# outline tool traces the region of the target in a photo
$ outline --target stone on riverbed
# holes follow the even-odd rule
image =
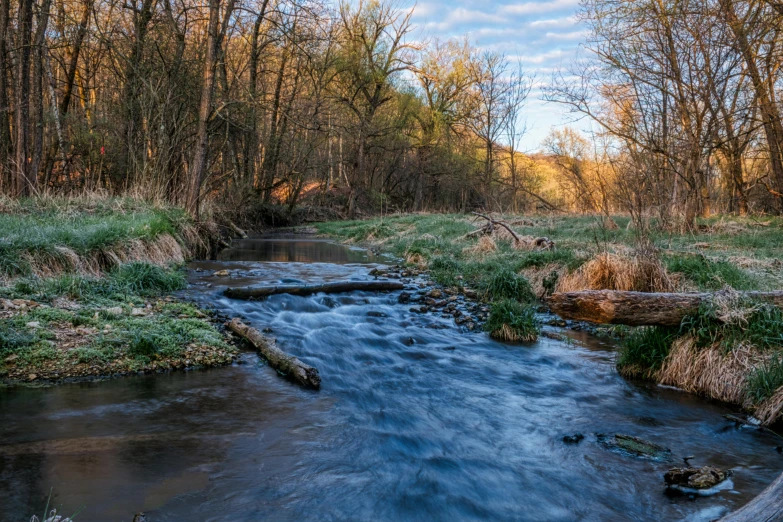
[[[675,468],[670,469],[664,476],[664,480],[668,490],[686,494],[693,494],[703,496],[712,495],[725,488],[720,487],[731,475],[731,470],[723,470],[710,466],[705,466],[700,468],[693,467]]]
[[[612,436],[598,434],[598,442],[608,449],[623,455],[649,460],[664,461],[671,459],[671,450],[647,440],[632,436],[620,434],[616,434]]]
[[[580,433],[576,433],[572,435],[567,435],[563,437],[563,442],[567,443],[568,444],[577,444],[583,440],[584,439],[584,435]]]

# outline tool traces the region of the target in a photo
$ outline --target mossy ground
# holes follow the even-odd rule
[[[166,269],[143,263],[121,266],[101,279],[90,279],[77,276],[67,276],[46,280],[18,280],[13,285],[0,288],[0,378],[6,382],[56,380],[226,364],[232,361],[237,351],[213,325],[206,314],[190,304],[178,301],[164,294],[185,287],[184,276],[175,268]]]
[[[82,198],[43,198],[16,200],[0,198],[0,378],[4,383],[80,378],[189,367],[222,365],[232,361],[236,352],[203,312],[189,304],[172,299],[168,294],[186,287],[184,276],[175,263],[183,261],[188,240],[200,240],[191,221],[181,209],[155,205],[128,198],[105,198],[93,195]]]

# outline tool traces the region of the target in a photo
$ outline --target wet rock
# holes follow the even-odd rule
[[[567,325],[566,321],[562,319],[558,318],[554,318],[549,320],[547,324],[551,326],[564,327]]]
[[[661,461],[665,461],[671,459],[671,450],[647,440],[632,436],[620,434],[616,434],[612,436],[602,434],[598,434],[598,442],[608,449],[623,455],[643,459]]]
[[[690,493],[690,490],[705,490],[713,488],[724,481],[731,475],[731,471],[722,470],[712,466],[706,466],[699,468],[694,467],[674,468],[670,469],[664,476],[664,480],[668,488],[678,490],[685,493]]]
[[[406,345],[407,346],[412,346],[414,343],[415,345],[415,340],[411,337],[407,337],[402,340],[402,343]]]
[[[273,333],[273,329],[267,327],[262,330],[262,333],[269,334]]]
[[[433,289],[427,294],[430,298],[437,299],[441,299],[443,295],[443,292],[439,289],[435,288],[437,289]]]
[[[424,301],[427,306],[435,306],[437,302],[435,299],[431,298],[428,298]]]
[[[577,444],[583,440],[584,439],[584,435],[580,433],[576,433],[572,435],[567,435],[562,438],[563,442],[569,444]]]
[[[473,321],[469,322],[464,326],[468,329],[466,330],[473,331],[476,327],[476,325]]]
[[[435,301],[434,306],[437,308],[441,308],[445,306],[446,305],[446,301],[445,300]]]
[[[382,276],[384,276],[389,272],[385,269],[373,268],[369,273],[369,275],[377,277]]]
[[[406,304],[410,302],[412,296],[408,293],[403,291],[398,297],[398,302],[402,304]]]
[[[214,272],[213,275],[215,277],[228,277],[230,274],[231,273],[227,270],[225,269]]]
[[[369,311],[368,313],[367,311],[367,316],[372,317],[387,317],[387,314],[384,313],[379,311]]]
[[[466,298],[471,299],[475,299],[479,298],[477,292],[471,289],[466,288],[465,290],[464,288],[464,294]]]

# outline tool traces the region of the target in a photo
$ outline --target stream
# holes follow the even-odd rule
[[[326,241],[301,238],[238,240],[216,260],[190,263],[188,297],[227,316],[238,316],[259,329],[270,328],[281,348],[319,369],[323,381],[321,391],[305,390],[276,374],[254,352],[244,351],[237,363],[229,367],[36,388],[0,389],[0,522],[24,522],[43,512],[49,494],[65,516],[81,509],[76,522],[130,522],[135,512],[146,511],[147,522],[297,520],[336,520],[709,521],[748,502],[783,470],[783,457],[775,449],[780,443],[772,434],[735,426],[721,416],[733,410],[669,388],[624,380],[614,370],[615,346],[587,334],[546,327],[573,338],[568,342],[544,338],[529,346],[495,342],[482,332],[469,332],[439,314],[417,314],[398,302],[399,292],[297,296],[275,295],[263,301],[234,301],[221,295],[225,286],[366,279],[371,268],[394,263],[389,259]],[[692,465],[733,469],[729,487],[711,497],[671,497],[664,493],[663,473],[693,455]],[[611,452],[597,442],[597,433],[621,433],[646,438],[673,450],[671,463],[642,460]],[[586,438],[579,444],[564,444],[563,436],[581,432]],[[228,270],[231,276],[214,276],[218,270]]]

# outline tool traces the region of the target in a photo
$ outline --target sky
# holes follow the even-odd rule
[[[467,36],[472,44],[482,50],[487,49],[501,52],[507,55],[513,64],[520,62],[528,75],[535,75],[536,81],[526,104],[525,115],[528,132],[522,141],[521,150],[528,152],[539,150],[542,141],[553,126],[560,127],[569,123],[572,119],[564,107],[554,103],[547,103],[541,99],[541,87],[551,81],[552,73],[560,67],[566,67],[575,56],[579,46],[586,38],[585,29],[579,23],[576,16],[580,0],[536,0],[518,1],[496,0],[473,1],[463,0],[421,0],[415,4],[412,21],[423,36],[442,38]],[[578,128],[584,125],[576,124]]]

